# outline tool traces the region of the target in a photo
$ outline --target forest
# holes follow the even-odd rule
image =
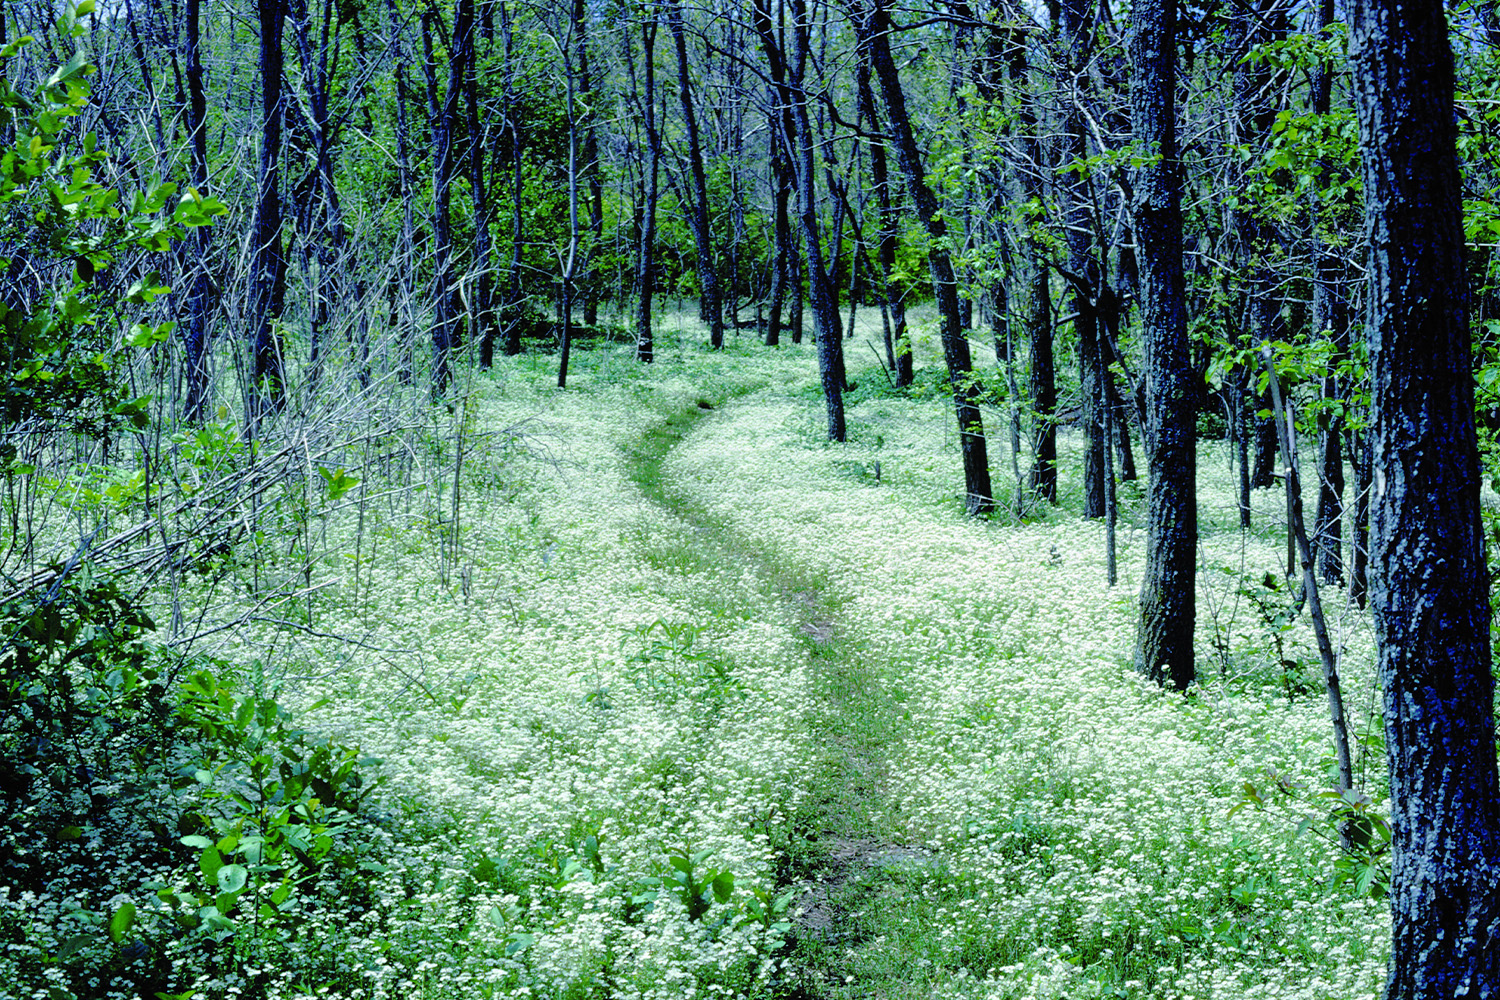
[[[1491,653],[1493,550],[1500,529],[1500,7],[1382,0],[931,0],[553,0],[5,0],[0,33],[0,994],[42,1000],[536,997],[772,1000],[1104,998],[1187,1000],[1500,997],[1500,790]]]

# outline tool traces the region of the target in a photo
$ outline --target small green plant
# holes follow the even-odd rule
[[[1262,636],[1272,644],[1276,664],[1280,669],[1279,679],[1289,701],[1315,690],[1307,677],[1301,660],[1287,654],[1286,638],[1292,631],[1301,612],[1304,598],[1299,587],[1290,595],[1286,594],[1283,582],[1273,573],[1265,573],[1258,587],[1245,584],[1239,591],[1255,609],[1262,627]]]
[[[633,667],[631,676],[637,686],[649,690],[668,701],[674,701],[682,690],[696,688],[710,698],[720,698],[729,692],[740,688],[740,682],[732,674],[730,663],[724,655],[700,641],[708,631],[707,627],[687,622],[669,622],[663,618],[634,629],[624,644],[639,643],[640,649],[626,661]]]
[[[1388,819],[1375,810],[1373,799],[1361,789],[1323,789],[1312,792],[1275,771],[1267,770],[1268,783],[1262,788],[1251,782],[1242,784],[1240,801],[1229,811],[1231,816],[1249,807],[1263,812],[1269,805],[1298,806],[1299,817],[1294,836],[1312,833],[1340,850],[1334,864],[1333,884],[1351,886],[1357,895],[1384,898],[1389,889],[1392,830]]]
[[[668,867],[659,880],[660,889],[675,894],[683,902],[690,920],[699,922],[709,912],[714,902],[727,905],[733,894],[734,878],[732,872],[703,865],[712,852],[706,850],[695,852],[683,848],[666,850]]]
[[[366,780],[365,769],[380,764],[351,748],[315,738],[293,724],[291,715],[273,699],[253,692],[237,697],[234,684],[209,670],[197,670],[184,682],[182,715],[202,733],[202,758],[177,769],[180,787],[197,786],[205,805],[195,814],[203,831],[182,836],[180,843],[199,852],[198,868],[205,882],[189,906],[170,889],[160,896],[186,928],[205,924],[218,930],[233,930],[232,913],[247,910],[259,925],[280,921],[296,888],[317,878],[328,866],[358,869],[369,863],[356,854],[334,854],[336,840],[355,820],[376,784]],[[248,893],[250,906],[242,906],[241,897]]]

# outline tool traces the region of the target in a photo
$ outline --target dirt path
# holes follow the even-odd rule
[[[816,575],[782,558],[772,559],[673,487],[665,467],[668,456],[701,421],[713,419],[716,408],[702,400],[679,410],[643,434],[630,453],[632,478],[645,495],[684,527],[683,537],[705,558],[719,565],[749,566],[767,593],[773,594],[792,615],[804,644],[812,707],[805,720],[819,750],[816,784],[796,817],[780,862],[778,892],[792,891],[790,953],[776,993],[789,998],[845,997],[850,957],[867,935],[859,911],[891,888],[889,876],[927,867],[931,858],[922,850],[875,837],[876,817],[885,808],[887,761],[884,752],[902,715],[867,666],[853,632],[840,617],[839,598]],[[867,981],[860,995],[872,995]]]

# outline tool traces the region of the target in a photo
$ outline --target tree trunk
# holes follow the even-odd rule
[[[704,159],[696,112],[691,91],[685,29],[680,0],[667,3],[667,18],[676,49],[679,91],[687,133],[689,166],[691,173],[693,198],[689,218],[695,241],[701,294],[700,313],[710,325],[710,343],[713,350],[723,347],[723,321],[718,280],[714,260]]]
[[[842,395],[844,383],[841,319],[838,312],[837,295],[828,272],[824,268],[815,192],[814,141],[802,82],[809,53],[810,29],[804,0],[792,0],[794,52],[789,61],[779,42],[770,15],[768,0],[755,0],[753,24],[769,63],[773,83],[782,109],[781,131],[787,144],[797,190],[799,224],[802,233],[818,347],[820,377],[826,404],[829,440],[843,442],[847,436]],[[802,334],[802,301],[799,275],[793,277],[792,343],[800,343]]]
[[[1079,342],[1079,376],[1082,401],[1081,428],[1085,435],[1083,517],[1092,519],[1105,517],[1105,442],[1103,434],[1103,388],[1097,356],[1100,349],[1096,303],[1103,278],[1094,239],[1098,229],[1088,177],[1074,172],[1063,181],[1061,198],[1067,221],[1068,268],[1075,313],[1073,324]],[[1069,50],[1066,89],[1075,91],[1063,125],[1064,159],[1078,162],[1087,158],[1087,131],[1080,101],[1090,86],[1088,67],[1094,42],[1094,20],[1084,0],[1061,0],[1059,11]]]
[[[797,252],[791,231],[789,206],[794,183],[787,151],[787,138],[781,130],[782,111],[775,106],[776,90],[771,91],[771,108],[768,112],[768,141],[770,148],[770,180],[774,190],[773,259],[771,266],[767,326],[764,343],[771,347],[779,347],[783,315],[790,284],[791,261]]]
[[[336,29],[331,0],[324,0],[319,46],[315,55],[306,0],[299,0],[294,10],[295,36],[307,91],[307,114],[301,116],[314,157],[318,191],[317,202],[321,222],[316,244],[317,275],[311,283],[312,311],[309,321],[310,356],[307,377],[308,391],[315,394],[323,373],[325,338],[330,322],[333,303],[343,304],[342,284],[346,250],[346,233],[334,170],[334,153],[337,124],[329,115],[330,68],[337,44],[333,34]]]
[[[574,0],[573,11],[574,30],[576,34],[579,70],[578,99],[588,118],[582,136],[580,169],[585,180],[587,192],[589,245],[585,251],[589,262],[582,285],[584,324],[590,327],[597,326],[601,281],[596,261],[603,232],[603,186],[592,97],[594,81],[590,66],[588,30],[590,19],[584,0]]]
[[[656,278],[655,253],[660,147],[655,118],[655,89],[654,50],[657,28],[655,21],[647,21],[642,24],[644,82],[642,103],[648,154],[648,161],[643,180],[644,193],[636,281],[638,300],[636,320],[636,356],[638,361],[649,364],[654,358],[654,341],[652,325],[652,304]]]
[[[482,126],[479,105],[477,43],[471,38],[465,52],[464,82],[469,149],[468,164],[473,212],[473,267],[476,272],[472,322],[479,344],[479,361],[481,368],[489,368],[493,362],[494,344],[499,331],[494,305],[495,296],[493,239],[490,228],[492,212],[485,167],[490,138],[487,121]],[[493,43],[486,33],[486,49]]]
[[[282,131],[282,104],[284,73],[282,35],[286,12],[286,0],[269,0],[258,6],[260,35],[259,66],[262,85],[261,139],[257,173],[257,199],[252,230],[253,263],[248,292],[252,338],[252,379],[247,391],[248,424],[255,427],[263,416],[284,408],[286,388],[284,360],[279,328],[285,300],[287,267],[281,236],[282,215],[279,186]]]
[[[514,31],[508,4],[500,3],[499,8],[505,51],[504,105],[506,110],[505,126],[511,137],[511,254],[508,270],[507,292],[502,314],[505,332],[504,353],[508,356],[517,356],[522,350],[521,336],[523,313],[521,274],[524,257],[524,131],[522,127],[520,101],[515,91],[514,77],[515,69]]]
[[[431,40],[437,16],[435,8],[423,15],[422,26],[427,83],[428,107],[434,146],[433,169],[434,203],[433,217],[434,319],[432,330],[432,354],[431,393],[435,400],[447,394],[451,376],[451,357],[457,341],[461,318],[452,265],[451,189],[454,176],[453,135],[458,103],[468,59],[467,50],[473,43],[473,0],[459,0],[456,6],[449,56],[450,76],[440,104],[438,98],[437,69]]]
[[[1156,155],[1136,171],[1133,212],[1145,346],[1146,442],[1148,461],[1146,567],[1141,586],[1137,668],[1151,679],[1183,689],[1194,681],[1193,636],[1196,614],[1196,507],[1195,404],[1198,396],[1187,338],[1182,257],[1181,170],[1176,138],[1175,60],[1177,10],[1175,0],[1145,0],[1133,7],[1130,52],[1134,73],[1131,90],[1134,134],[1143,147]]]
[[[186,378],[185,422],[199,425],[204,419],[209,389],[208,349],[209,321],[213,303],[213,283],[207,270],[212,227],[200,226],[193,230],[186,241],[192,258],[192,287],[188,299],[184,341]],[[190,149],[190,183],[201,192],[206,189],[208,181],[206,141],[206,108],[200,42],[200,0],[187,0],[185,33],[186,71],[189,102],[186,109]]]
[[[994,505],[982,419],[978,405],[979,387],[973,375],[968,343],[964,334],[955,273],[947,247],[947,230],[935,196],[925,181],[924,171],[889,42],[890,23],[884,0],[871,0],[855,18],[855,29],[862,43],[870,47],[871,63],[885,100],[889,125],[894,134],[899,162],[918,215],[930,237],[929,263],[942,322],[941,336],[956,413],[965,477],[965,509],[971,516],[990,513]]]
[[[1332,585],[1342,582],[1344,571],[1342,551],[1343,490],[1344,486],[1342,438],[1344,420],[1326,408],[1318,414],[1318,462],[1319,496],[1313,535],[1319,578]],[[1319,199],[1314,185],[1312,203],[1314,269],[1313,308],[1315,335],[1328,337],[1334,348],[1329,362],[1336,364],[1349,357],[1350,313],[1344,290],[1347,284],[1340,256],[1324,241]],[[1327,116],[1330,109],[1331,73],[1320,62],[1312,72],[1312,114]],[[1334,9],[1332,0],[1319,0],[1319,32],[1333,25]],[[1323,395],[1332,402],[1343,394],[1338,381],[1331,373],[1323,379]]]
[[[1490,586],[1481,520],[1461,184],[1456,155],[1453,63],[1443,5],[1357,0],[1350,35],[1353,87],[1360,132],[1370,281],[1367,333],[1372,373],[1372,438],[1378,463],[1372,517],[1373,602],[1389,764],[1393,834],[1391,900],[1393,941],[1388,1000],[1448,1000],[1455,997],[1494,997],[1500,989],[1500,770],[1497,766],[1490,636]]]
[[[914,377],[913,360],[905,308],[905,294],[896,278],[899,212],[892,196],[889,175],[888,155],[885,142],[876,137],[870,144],[872,182],[878,205],[877,257],[880,271],[879,279],[889,321],[890,359],[894,374],[893,380],[897,389],[911,386]],[[858,98],[862,113],[872,130],[880,131],[870,79],[869,46],[861,44],[857,80]]]
[[[1029,479],[1030,489],[1040,498],[1050,504],[1057,504],[1057,463],[1055,361],[1053,355],[1052,316],[1050,276],[1046,267],[1037,260],[1030,273],[1030,291],[1028,297],[1028,321],[1030,368],[1030,392],[1033,410],[1032,441],[1033,463]]]

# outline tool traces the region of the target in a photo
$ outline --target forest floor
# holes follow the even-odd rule
[[[649,368],[611,344],[576,353],[568,391],[557,391],[547,356],[512,358],[464,387],[448,415],[413,401],[400,446],[327,467],[324,499],[267,510],[264,537],[229,577],[169,599],[193,610],[182,646],[223,660],[296,711],[298,723],[384,761],[367,821],[335,831],[365,863],[341,884],[318,879],[294,932],[270,919],[233,939],[233,961],[197,975],[196,996],[691,998],[1355,998],[1379,995],[1389,943],[1378,852],[1345,857],[1332,839],[1328,731],[1311,631],[1277,581],[1285,540],[1281,497],[1257,493],[1254,529],[1239,530],[1223,443],[1203,442],[1200,685],[1185,695],[1161,692],[1131,670],[1135,595],[1145,545],[1138,486],[1121,484],[1120,585],[1105,585],[1103,526],[1078,517],[1077,440],[1064,431],[1060,507],[1017,506],[1003,474],[995,519],[963,517],[959,459],[934,342],[918,338],[918,387],[897,393],[875,367],[855,371],[848,444],[826,442],[811,344],[771,352],[747,342],[708,355],[692,336],[667,334]],[[1329,593],[1363,779],[1378,810],[1384,795],[1367,623]],[[176,933],[150,900],[197,877],[197,860],[112,877],[112,900],[135,899],[143,951]],[[0,922],[62,920],[70,897],[61,891],[0,899]],[[989,410],[992,469],[1009,468],[1000,405]]]

